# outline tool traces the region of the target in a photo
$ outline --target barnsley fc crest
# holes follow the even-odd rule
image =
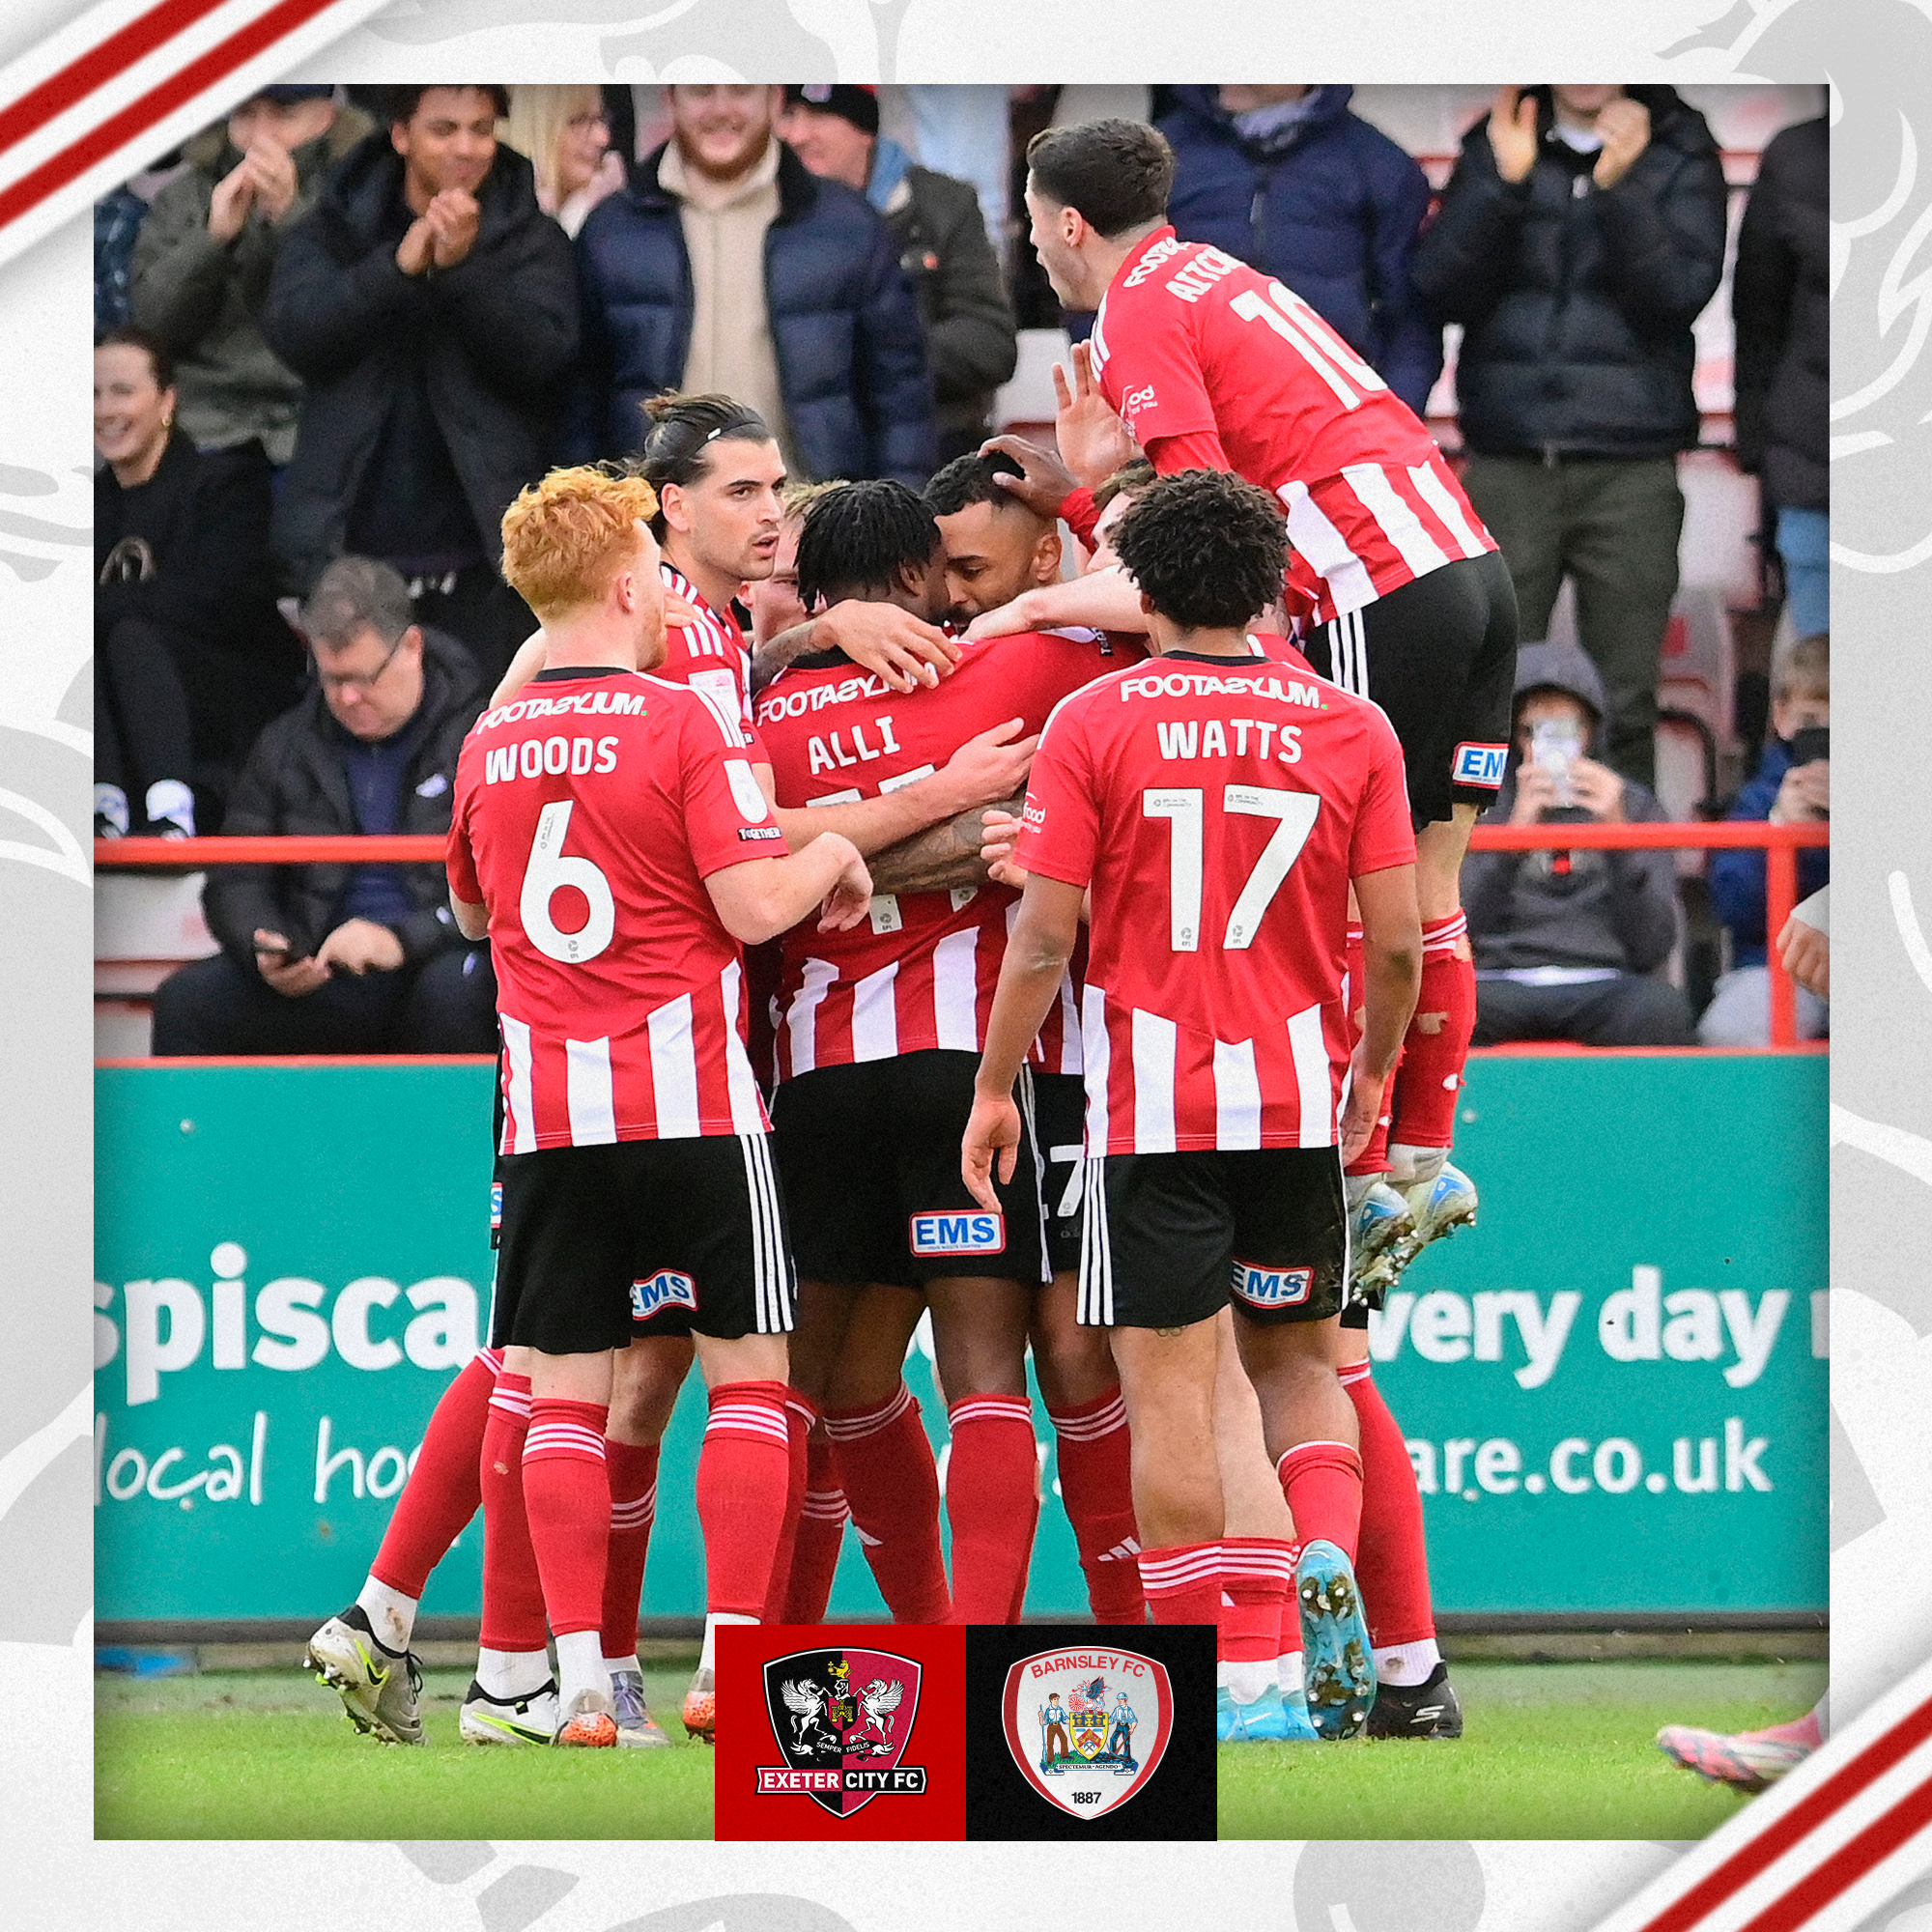
[[[844,1647],[796,1653],[764,1663],[763,1680],[772,1732],[784,1765],[757,1767],[758,1794],[807,1794],[835,1816],[850,1816],[880,1794],[923,1794],[927,1781],[924,1767],[902,1764],[918,1706],[922,1664],[895,1654]]]
[[[1160,1662],[1132,1652],[1098,1646],[1043,1653],[1016,1662],[1008,1674],[1003,1701],[1004,1729],[1014,1761],[1035,1790],[1075,1817],[1094,1818],[1118,1806],[1140,1790],[1160,1761],[1173,1728],[1173,1694],[1167,1671]]]

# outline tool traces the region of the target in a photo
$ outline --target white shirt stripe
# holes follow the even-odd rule
[[[721,973],[720,987],[725,1033],[725,1067],[732,1130],[740,1134],[762,1132],[765,1125],[756,1080],[739,1032],[742,976],[740,964],[735,960]]]
[[[1286,1025],[1299,1096],[1298,1145],[1304,1147],[1333,1146],[1336,1136],[1330,1061],[1323,1034],[1321,1008],[1316,1006],[1291,1016]]]
[[[532,1090],[532,1063],[530,1026],[505,1013],[499,1013],[508,1074],[506,1099],[506,1131],[511,1154],[535,1151],[536,1143]]]
[[[1306,484],[1296,480],[1284,486],[1279,493],[1288,510],[1287,527],[1292,546],[1306,556],[1311,567],[1324,580],[1338,613],[1358,609],[1374,601],[1378,593],[1366,563],[1351,551],[1339,530],[1310,496]]]
[[[658,1133],[660,1138],[696,1137],[700,1130],[692,997],[689,993],[650,1013],[647,1022]]]
[[[613,1144],[617,1139],[609,1037],[588,1041],[566,1039],[566,1097],[573,1146]]]
[[[860,1062],[895,1057],[898,1052],[895,986],[899,962],[894,961],[854,983],[851,1027],[853,1059]]]
[[[1084,985],[1082,997],[1082,1051],[1087,1106],[1085,1147],[1090,1154],[1105,1154],[1110,1133],[1108,1092],[1110,1054],[1103,989],[1090,980]]]
[[[1134,1143],[1137,1152],[1173,1152],[1176,1145],[1174,1095],[1179,1032],[1173,1021],[1135,1008],[1131,1014],[1134,1083]]]
[[[939,1048],[978,1052],[977,1024],[979,928],[975,925],[945,936],[932,950],[933,993],[937,1040]]]
[[[1216,1145],[1222,1149],[1259,1149],[1262,1145],[1262,1097],[1253,1040],[1233,1043],[1215,1041],[1213,1068],[1216,1099]]]
[[[1425,463],[1407,468],[1407,474],[1417,493],[1457,539],[1463,558],[1473,558],[1486,554],[1483,543],[1465,517],[1463,507],[1444,485],[1432,463]]]
[[[1367,463],[1345,466],[1341,475],[1416,577],[1420,577],[1446,563],[1448,558],[1418,519],[1413,509],[1399,496],[1381,464]]]
[[[789,1044],[790,1072],[795,1075],[815,1069],[815,1031],[816,1015],[827,989],[837,976],[837,969],[830,961],[809,957],[804,966],[800,986],[791,1003],[786,1017]]]

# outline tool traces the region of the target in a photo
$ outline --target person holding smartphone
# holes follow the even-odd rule
[[[1789,640],[1775,653],[1772,670],[1771,729],[1756,775],[1738,794],[1726,817],[1792,824],[1830,819],[1829,719],[1830,715],[1829,634]],[[1708,875],[1714,910],[1730,934],[1732,966],[1720,978],[1697,1029],[1700,1041],[1711,1046],[1765,1045],[1769,1040],[1769,971],[1767,963],[1766,856],[1762,849],[1742,848],[1713,853]],[[1829,1004],[1801,978],[1795,1002],[1798,1037],[1807,1040],[1829,1037]],[[1829,879],[1829,850],[1809,847],[1798,852],[1798,896],[1803,899],[1821,891]]]
[[[1679,927],[1674,858],[1668,850],[1556,850],[1473,853],[1464,866],[1463,890],[1477,967],[1476,1045],[1529,1039],[1567,1039],[1593,1046],[1688,1046],[1696,1040],[1684,994],[1658,973],[1676,944]],[[1657,822],[1668,816],[1653,793],[1592,756],[1605,718],[1604,689],[1592,660],[1575,643],[1525,644],[1519,653],[1510,758],[1497,803],[1484,822],[1513,824]]]

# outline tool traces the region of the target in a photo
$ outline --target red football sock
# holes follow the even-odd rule
[[[1435,1638],[1422,1504],[1402,1431],[1373,1380],[1369,1361],[1344,1366],[1338,1373],[1358,1417],[1363,1492],[1356,1570],[1372,1642],[1378,1649]]]
[[[1221,1544],[1214,1541],[1142,1550],[1140,1561],[1141,1579],[1155,1624],[1203,1624],[1219,1626],[1221,1615]]]
[[[1038,1463],[1030,1402],[1024,1398],[972,1394],[949,1406],[951,1443],[945,1503],[952,1531],[952,1623],[993,1624],[1009,1622],[1024,1586],[1039,1507]]]
[[[410,1598],[420,1600],[431,1573],[480,1506],[479,1467],[488,1406],[501,1365],[501,1350],[483,1350],[474,1355],[440,1397],[428,1423],[414,1465],[398,1498],[370,1573],[377,1580]]]
[[[1299,1444],[1278,1459],[1277,1470],[1298,1536],[1303,1543],[1322,1538],[1340,1548],[1352,1563],[1357,1547],[1363,1497],[1363,1463],[1355,1448],[1336,1441],[1315,1441]]]
[[[1298,1540],[1286,1546],[1287,1559],[1290,1581],[1282,1602],[1277,1646],[1278,1658],[1299,1657],[1303,1647],[1297,1598],[1293,1585],[1293,1569],[1300,1553],[1301,1545]]]
[[[823,1622],[840,1551],[844,1526],[850,1513],[835,1468],[832,1443],[821,1432],[810,1437],[807,1447],[807,1487],[796,1529],[789,1582],[781,1622],[808,1626]]]
[[[529,1378],[504,1373],[497,1376],[490,1398],[479,1461],[479,1476],[485,1520],[481,1643],[487,1649],[526,1653],[544,1650],[548,1634],[544,1596],[526,1519],[522,1463],[529,1423],[530,1388]]]
[[[939,1531],[939,1498],[936,1466],[917,1401],[902,1382],[893,1400],[872,1410],[828,1411],[824,1420],[834,1452],[834,1467],[876,1582],[896,1624],[939,1624],[949,1621],[950,1599]]]
[[[1403,1058],[1391,1086],[1395,1125],[1392,1137],[1398,1145],[1448,1149],[1453,1143],[1456,1106],[1476,1016],[1476,980],[1465,917],[1460,912],[1450,919],[1423,926],[1423,963],[1416,1009],[1405,1037]]]
[[[1049,1414],[1057,1435],[1057,1460],[1062,1501],[1074,1534],[1094,1621],[1105,1626],[1140,1626],[1146,1622],[1146,1601],[1139,1573],[1139,1542],[1131,1490],[1130,1442],[1123,1401],[1118,1386],[1097,1398]]]
[[[1293,1565],[1289,1544],[1281,1539],[1232,1537],[1222,1541],[1221,1604],[1216,1660],[1231,1662],[1273,1662],[1281,1653],[1280,1640],[1285,1606],[1293,1599]]]
[[[605,1658],[618,1660],[636,1653],[648,1545],[654,1520],[660,1445],[637,1445],[606,1437],[606,1458],[611,1507],[602,1622]]]
[[[771,1380],[744,1380],[714,1386],[709,1393],[709,1414],[696,1471],[696,1504],[705,1545],[707,1612],[759,1619],[764,1613],[789,1479],[790,1450],[784,1405],[789,1391],[784,1383]]]
[[[785,1399],[788,1460],[786,1492],[767,1595],[760,1621],[767,1623],[782,1622],[788,1596],[798,1530],[808,1484],[808,1440],[818,1418],[817,1406],[795,1390],[789,1390]]]
[[[554,1398],[533,1399],[523,1464],[526,1512],[551,1629],[557,1637],[579,1632],[601,1631],[611,1505],[605,1457],[607,1405]]]
[[[1363,928],[1350,923],[1346,932],[1346,967],[1348,994],[1347,1030],[1350,1053],[1361,1037],[1365,1007]],[[1390,1134],[1390,1106],[1397,1085],[1393,1075],[1384,1092],[1384,1107],[1370,1140],[1361,1154],[1344,1170],[1350,1178],[1383,1175],[1390,1169],[1386,1151]]]

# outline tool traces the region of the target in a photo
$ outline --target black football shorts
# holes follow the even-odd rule
[[[799,1273],[804,1279],[831,1284],[876,1283],[917,1291],[930,1280],[951,1277],[1007,1278],[1033,1287],[1041,1284],[1043,1236],[1035,1150],[1022,1114],[1022,1140],[1011,1184],[995,1187],[1003,1211],[990,1214],[972,1198],[961,1178],[961,1145],[980,1060],[978,1053],[933,1048],[881,1060],[820,1067],[780,1083],[771,1110],[776,1153],[789,1207]]]
[[[1022,1087],[1030,1090],[1031,1127],[1038,1153],[1048,1264],[1053,1274],[1076,1270],[1080,1264],[1083,1219],[1085,1088],[1081,1075],[1029,1070]]]
[[[1179,1329],[1209,1318],[1230,1304],[1243,1317],[1264,1325],[1319,1321],[1340,1313],[1347,1284],[1348,1228],[1339,1151],[1329,1147],[1104,1155],[1086,1160],[1085,1229],[1077,1318],[1083,1325]]]
[[[1385,712],[1403,747],[1412,820],[1417,830],[1429,822],[1450,819],[1456,802],[1486,808],[1496,802],[1509,742],[1520,625],[1513,583],[1500,552],[1455,559],[1356,610],[1314,629],[1300,645],[1316,672],[1376,703]]]
[[[563,1147],[500,1157],[501,1223],[490,1337],[492,1347],[524,1346],[554,1355],[627,1347],[636,1334],[698,1334],[724,1339],[790,1331],[797,1302],[783,1200],[768,1135],[747,1134]]]

